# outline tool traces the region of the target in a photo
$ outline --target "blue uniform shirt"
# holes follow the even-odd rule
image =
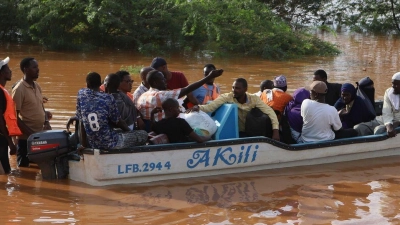
[[[118,142],[118,135],[109,124],[111,122],[115,123],[119,121],[120,117],[117,106],[115,100],[111,95],[101,92],[90,90],[92,89],[84,88],[79,90],[77,98],[76,115],[83,123],[87,136],[90,147],[94,148],[103,149],[109,149],[115,147]]]

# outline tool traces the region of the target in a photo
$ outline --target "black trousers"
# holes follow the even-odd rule
[[[341,129],[338,131],[334,131],[335,133],[335,139],[339,139],[346,138],[354,137],[358,136],[358,132],[355,130],[351,128],[347,129]]]
[[[17,155],[17,162],[19,167],[28,167],[29,165],[29,160],[27,156],[27,140],[18,140]]]
[[[3,169],[7,175],[11,170],[10,164],[9,161],[8,146],[8,142],[6,138],[2,135],[0,135],[0,161],[2,165]]]

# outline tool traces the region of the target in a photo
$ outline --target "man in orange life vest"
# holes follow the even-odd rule
[[[286,77],[282,75],[275,77],[273,81],[275,87],[271,90],[267,89],[263,91],[260,97],[263,102],[269,106],[277,113],[279,113],[278,118],[283,114],[284,109],[288,103],[292,100],[292,96],[290,94],[286,93],[287,87]]]
[[[215,84],[214,83],[214,79],[211,79],[211,80],[199,88],[192,92],[193,96],[196,98],[199,103],[203,105],[210,101],[212,101],[219,97],[220,93],[220,88]],[[216,70],[216,67],[212,64],[206,64],[204,67],[203,72],[204,76],[207,76],[212,70]]]
[[[2,165],[3,169],[5,173],[10,173],[11,169],[9,162],[8,152],[8,148],[10,148],[10,154],[12,155],[16,153],[16,147],[12,140],[12,136],[17,136],[22,134],[17,124],[17,120],[14,101],[11,96],[5,88],[6,83],[11,80],[12,72],[8,66],[9,56],[3,60],[0,61],[0,110],[3,116],[0,116],[0,161]]]

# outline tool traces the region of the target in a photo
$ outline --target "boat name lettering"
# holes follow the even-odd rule
[[[34,141],[33,140],[32,145],[40,145],[47,144],[47,141]]]
[[[195,168],[200,164],[204,166],[204,167],[208,167],[212,162],[211,166],[215,166],[221,163],[227,165],[240,164],[252,162],[256,161],[257,155],[257,151],[259,147],[258,145],[255,145],[253,149],[252,148],[253,145],[248,145],[247,148],[245,146],[241,146],[239,153],[235,153],[232,147],[222,147],[217,149],[215,156],[211,160],[210,155],[210,149],[204,150],[198,150],[193,153],[192,158],[187,161],[187,167],[193,169],[191,168]]]
[[[168,170],[170,169],[172,165],[171,165],[170,161],[168,161],[164,163],[160,162],[154,162],[139,164],[132,164],[118,165],[117,169],[118,167],[117,173],[120,174],[134,173],[143,172],[149,172],[155,170]]]

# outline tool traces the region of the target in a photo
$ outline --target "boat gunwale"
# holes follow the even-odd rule
[[[214,140],[202,143],[188,142],[190,143],[172,143],[168,144],[152,145],[136,146],[131,148],[123,149],[114,149],[112,150],[87,148],[82,151],[83,154],[93,155],[96,149],[98,150],[100,155],[115,154],[137,153],[176,150],[199,148],[215,147],[231,145],[247,144],[256,143],[267,143],[280,148],[284,150],[293,151],[301,151],[319,148],[330,147],[352,144],[375,142],[383,141],[389,138],[386,134],[375,135],[361,136],[349,138],[332,140],[326,141],[321,141],[309,143],[293,144],[288,144],[274,140],[270,138],[260,136],[258,137],[254,137],[240,138],[220,140]],[[396,132],[399,133],[400,132],[400,128],[396,128]]]

